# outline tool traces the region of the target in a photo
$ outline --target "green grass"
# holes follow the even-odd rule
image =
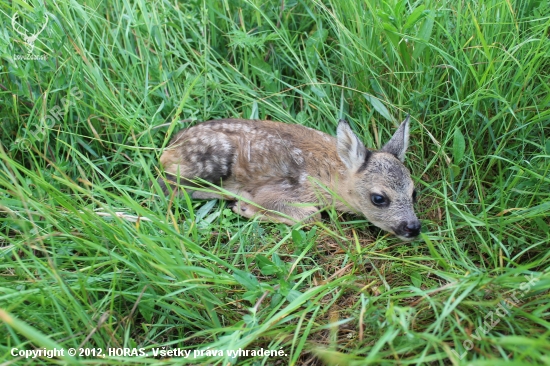
[[[335,365],[400,364],[461,365],[550,364],[550,233],[550,7],[546,1],[517,0],[397,2],[393,0],[261,1],[29,1],[0,2],[0,108],[0,362],[7,364],[144,364]],[[210,119],[231,117],[271,119],[304,125],[334,134],[338,118],[346,118],[369,147],[380,148],[408,112],[413,118],[407,164],[420,191],[417,213],[423,222],[423,239],[407,244],[374,228],[361,218],[328,211],[328,218],[312,227],[292,227],[248,221],[234,215],[223,202],[165,198],[152,182],[159,175],[158,158],[175,130]],[[12,356],[13,348],[30,350],[44,348],[143,349],[148,355],[27,359]],[[33,45],[38,60],[22,60],[29,48],[10,23],[17,11],[17,23],[36,33],[48,16],[48,23]],[[153,351],[161,349],[222,350],[225,356],[153,357]],[[227,350],[259,350],[282,350],[285,355],[227,357]]]

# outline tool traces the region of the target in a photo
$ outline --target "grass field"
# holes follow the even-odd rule
[[[0,364],[63,364],[326,365],[459,365],[550,365],[550,4],[545,0],[427,1],[364,0],[84,1],[0,1],[0,244]],[[368,147],[380,148],[407,114],[411,114],[411,142],[406,161],[420,193],[416,210],[424,225],[421,239],[408,244],[375,228],[361,217],[331,212],[317,225],[291,227],[246,220],[233,214],[223,202],[165,198],[154,181],[159,175],[158,158],[172,135],[180,128],[211,119],[231,117],[275,120],[301,124],[334,134],[338,118],[346,118]],[[25,358],[23,350],[62,349],[64,356]],[[68,355],[69,348],[86,349],[81,357]]]

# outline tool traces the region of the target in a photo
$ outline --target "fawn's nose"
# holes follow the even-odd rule
[[[421,226],[421,222],[417,220],[416,221],[408,222],[403,222],[400,228],[404,236],[408,238],[412,238],[417,236],[420,234]]]

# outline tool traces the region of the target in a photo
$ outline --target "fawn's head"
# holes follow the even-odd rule
[[[349,194],[352,199],[351,205],[358,210],[371,222],[378,227],[394,234],[403,240],[408,241],[414,240],[420,233],[421,224],[414,212],[413,205],[416,198],[416,192],[409,171],[403,164],[409,138],[409,117],[407,117],[389,141],[378,151],[369,151],[353,132],[347,122],[340,120],[337,131],[337,147],[340,158],[348,170],[345,183]]]

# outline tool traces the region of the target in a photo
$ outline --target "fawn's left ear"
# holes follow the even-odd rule
[[[410,116],[409,114],[401,124],[390,140],[385,144],[381,150],[391,154],[398,158],[402,162],[404,162],[406,150],[407,150],[409,142],[409,128]]]
[[[339,122],[337,129],[337,149],[339,157],[348,169],[354,171],[358,171],[359,169],[368,158],[370,153],[351,129],[349,125],[345,120],[341,119]]]

